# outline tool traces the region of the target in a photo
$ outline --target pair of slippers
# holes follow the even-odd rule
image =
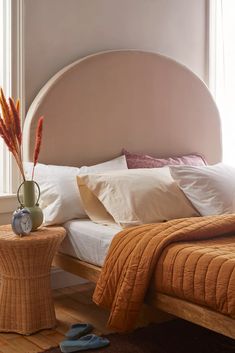
[[[67,353],[76,352],[84,350],[95,349],[105,347],[109,345],[109,340],[105,338],[97,336],[98,335],[93,334],[89,334],[93,329],[93,325],[89,324],[76,323],[76,324],[71,325],[70,329],[65,335],[67,339],[61,342],[60,344],[60,348],[63,353]]]

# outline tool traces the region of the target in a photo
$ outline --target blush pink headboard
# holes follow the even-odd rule
[[[45,123],[40,162],[51,164],[80,166],[78,165],[90,165],[110,159],[120,155],[122,147],[134,152],[143,152],[158,156],[178,155],[195,152],[203,154],[210,163],[215,163],[221,160],[221,140],[220,121],[217,108],[208,90],[201,80],[189,70],[175,61],[155,53],[127,50],[100,53],[86,57],[66,67],[49,80],[36,97],[29,110],[24,125],[24,154],[26,160],[32,160],[33,144],[37,120],[40,115],[45,115]]]

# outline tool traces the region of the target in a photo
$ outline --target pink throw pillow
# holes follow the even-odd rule
[[[145,154],[139,153],[133,153],[129,152],[124,149],[123,148],[122,153],[125,155],[127,163],[129,169],[144,168],[157,168],[166,166],[171,165],[184,165],[199,166],[203,166],[208,165],[206,161],[201,155],[197,154],[190,154],[181,156],[177,156],[165,158],[156,158]]]

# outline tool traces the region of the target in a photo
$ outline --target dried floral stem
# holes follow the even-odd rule
[[[17,153],[16,155],[14,151],[13,155],[19,168],[20,172],[22,176],[24,182],[26,180],[24,170],[22,161],[21,157],[19,157]]]
[[[10,110],[5,97],[3,91],[1,87],[0,92],[0,104],[2,109],[3,117],[5,124],[7,128],[7,129],[11,129],[11,123]]]
[[[2,117],[0,113],[0,137],[2,137],[8,148],[14,157],[19,168],[21,174],[24,181],[26,180],[23,166],[22,153],[22,132],[20,116],[20,105],[18,99],[15,104],[13,99],[9,97],[9,104],[8,104],[3,91],[0,87],[0,104],[2,115]],[[33,167],[32,180],[34,177],[34,173],[35,167],[38,162],[39,155],[41,146],[42,137],[43,121],[44,117],[40,117],[38,123],[36,135],[34,154],[34,163]]]
[[[38,162],[39,155],[41,147],[42,137],[43,126],[44,118],[45,117],[41,116],[38,121],[38,125],[37,126],[35,142],[34,155],[33,162],[34,162],[33,166],[32,175],[32,181],[34,178],[35,167]]]
[[[22,138],[21,125],[19,113],[17,108],[14,104],[13,100],[10,98],[9,97],[9,101],[12,114],[12,119],[14,126],[15,129],[14,130],[19,146],[21,146],[22,142]]]
[[[2,118],[1,117],[0,115],[0,134],[1,136],[4,140],[7,146],[12,153],[13,149],[10,138],[9,138],[7,129]]]

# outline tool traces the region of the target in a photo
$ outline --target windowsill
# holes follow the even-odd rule
[[[9,213],[14,211],[17,207],[17,198],[15,194],[0,194],[0,213]]]
[[[8,199],[16,197],[16,194],[12,194],[0,193],[0,200],[3,199]]]

